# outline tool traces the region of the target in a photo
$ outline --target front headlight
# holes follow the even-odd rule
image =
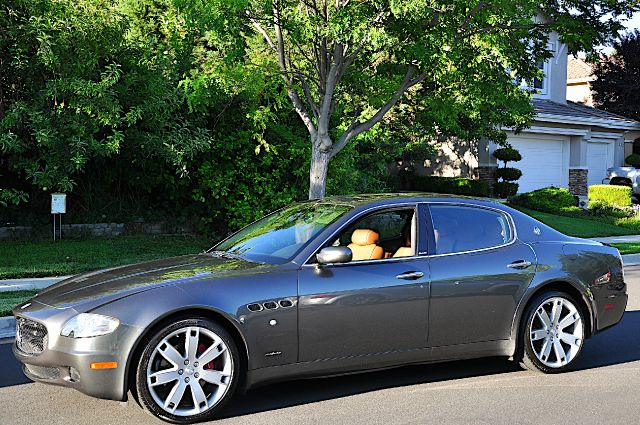
[[[62,328],[61,335],[64,336],[74,338],[80,338],[93,337],[108,334],[113,332],[116,330],[120,323],[118,319],[98,314],[82,313],[68,320]]]

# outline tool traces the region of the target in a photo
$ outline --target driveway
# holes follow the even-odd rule
[[[267,386],[254,390],[227,408],[223,419],[214,422],[219,425],[236,424],[428,424],[432,423],[479,424],[538,424],[545,423],[582,424],[636,424],[640,415],[640,274],[640,266],[626,268],[626,279],[629,284],[630,301],[623,322],[587,341],[577,371],[558,375],[544,375],[521,370],[509,361],[497,358],[407,367],[352,376],[290,382]],[[10,344],[0,344],[0,425],[74,424],[119,425],[160,423],[141,411],[134,402],[122,403],[93,399],[69,389],[30,383],[22,375],[10,352]]]

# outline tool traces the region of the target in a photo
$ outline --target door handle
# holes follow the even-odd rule
[[[519,269],[524,269],[532,265],[532,263],[528,261],[522,260],[517,260],[519,261],[515,261],[510,264],[507,265],[508,268]]]
[[[415,280],[420,278],[424,276],[424,273],[419,271],[412,271],[404,273],[403,273],[396,276],[397,279],[411,280]]]

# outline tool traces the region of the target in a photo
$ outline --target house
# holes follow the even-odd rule
[[[574,58],[572,57],[568,59],[567,78],[567,100],[572,102],[581,103],[587,106],[593,106],[593,99],[591,89],[591,82],[596,79],[593,73],[593,66],[580,58]]]
[[[590,93],[586,96],[591,76],[584,76],[591,71],[580,62],[569,62],[566,45],[561,43],[557,34],[551,34],[550,46],[555,56],[540,65],[546,76],[534,83],[539,92],[532,100],[536,115],[529,128],[517,134],[508,130],[508,142],[521,153],[523,160],[512,165],[522,170],[523,174],[519,182],[519,192],[526,192],[548,186],[568,188],[573,194],[585,196],[589,185],[599,184],[605,179],[607,168],[623,165],[625,157],[631,153],[633,141],[640,136],[640,122],[588,106],[591,101]],[[460,176],[495,181],[497,162],[491,153],[499,146],[488,140],[482,140],[474,144],[451,140],[442,144],[436,157],[416,168],[418,173],[446,176]],[[575,88],[582,81],[587,82],[580,89]]]

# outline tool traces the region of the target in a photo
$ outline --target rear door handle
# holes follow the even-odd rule
[[[519,269],[524,269],[532,265],[532,263],[528,261],[522,260],[517,260],[519,261],[515,261],[510,264],[507,265],[508,268]]]
[[[397,275],[396,278],[398,279],[411,280],[415,280],[420,278],[424,276],[424,273],[419,271],[409,271],[411,272],[407,272]]]

